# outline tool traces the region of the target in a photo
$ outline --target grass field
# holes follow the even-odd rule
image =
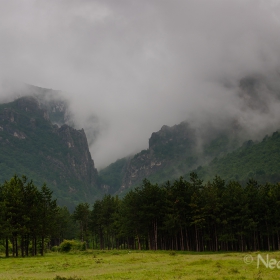
[[[0,279],[19,279],[23,280],[38,279],[139,279],[194,279],[198,280],[209,279],[280,279],[280,262],[277,269],[277,263],[280,259],[280,252],[256,252],[248,254],[246,253],[200,253],[160,251],[155,252],[147,251],[114,251],[94,251],[63,253],[49,253],[42,257],[12,258],[0,258]],[[259,268],[257,268],[258,253],[262,257],[265,262],[260,261]],[[267,253],[269,262],[268,267],[264,266],[267,261]]]

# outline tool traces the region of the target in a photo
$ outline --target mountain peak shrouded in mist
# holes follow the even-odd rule
[[[71,208],[79,202],[85,201],[92,202],[100,195],[101,191],[98,186],[97,179],[98,174],[88,148],[87,138],[83,129],[79,130],[73,128],[66,124],[59,126],[51,121],[53,109],[61,106],[60,102],[56,106],[56,100],[48,99],[49,107],[46,103],[40,103],[36,97],[30,95],[23,96],[11,102],[0,104],[0,159],[1,173],[0,178],[1,182],[8,180],[15,174],[24,175],[33,180],[36,185],[41,186],[45,182],[53,192],[60,205],[65,205]]]
[[[211,134],[216,127],[226,129],[233,123],[243,128],[244,138],[256,139],[277,129],[279,116],[279,86],[280,46],[279,34],[280,2],[272,0],[240,0],[230,1],[218,0],[162,1],[154,0],[132,1],[127,0],[121,1],[82,0],[78,1],[21,1],[11,0],[0,2],[0,79],[16,81],[36,85],[40,88],[58,89],[69,104],[70,117],[65,118],[67,123],[70,119],[76,128],[84,128],[97,166],[101,168],[120,158],[148,148],[148,138],[163,125],[172,126],[186,120],[196,128],[201,127],[202,140],[205,136],[205,128],[212,127],[206,134]],[[14,101],[10,98],[14,93],[8,90],[2,84],[0,92],[0,103]],[[19,83],[17,93],[23,89]],[[55,95],[59,92],[52,91]]]

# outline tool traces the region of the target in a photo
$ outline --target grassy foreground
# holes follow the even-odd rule
[[[155,252],[145,251],[114,251],[93,251],[69,253],[50,253],[42,257],[14,258],[0,258],[0,279],[19,279],[23,280],[40,279],[55,279],[57,276],[75,279],[195,279],[197,280],[210,279],[280,279],[280,261],[277,269],[277,263],[280,259],[280,252],[256,252],[248,254],[246,253],[200,253],[159,251]],[[262,261],[257,269],[258,254],[262,256],[263,260],[267,261],[267,253],[271,268],[265,266]]]

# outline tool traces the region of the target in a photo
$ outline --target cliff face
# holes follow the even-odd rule
[[[140,152],[132,157],[119,160],[109,166],[105,169],[100,171],[101,184],[111,193],[120,193],[134,186],[140,185],[142,180],[146,178],[153,182],[162,183],[175,177],[184,174],[189,170],[196,167],[197,165],[198,154],[196,140],[196,132],[186,121],[172,127],[164,126],[157,132],[153,132],[149,140],[149,148]]]
[[[90,193],[90,186],[97,186],[97,170],[95,169],[94,162],[89,151],[88,146],[87,139],[84,130],[76,130],[71,127],[67,125],[63,125],[55,131],[58,133],[59,137],[62,141],[62,143],[68,147],[69,151],[67,154],[68,170],[67,168],[68,176],[69,176],[74,174],[77,179],[85,182],[88,190]]]
[[[160,184],[173,179],[178,178],[183,175],[188,176],[191,171],[202,165],[209,163],[213,158],[218,157],[237,148],[239,144],[234,134],[230,135],[230,131],[233,131],[230,126],[227,131],[220,130],[215,131],[209,127],[205,128],[207,137],[202,141],[201,136],[201,132],[194,128],[185,121],[177,125],[170,127],[165,125],[157,132],[152,133],[149,142],[149,148],[131,157],[119,160],[99,172],[101,180],[101,184],[105,186],[109,193],[119,193],[126,192],[129,188],[141,185],[142,181],[146,178],[152,182]]]
[[[0,163],[1,171],[0,178],[1,182],[8,179],[16,173],[20,175],[24,174],[35,182],[39,187],[45,182],[52,189],[60,204],[70,206],[81,201],[93,202],[100,195],[100,191],[97,185],[97,171],[95,167],[89,151],[87,140],[84,130],[77,130],[65,124],[60,127],[52,123],[50,119],[50,113],[52,106],[58,106],[56,102],[48,107],[44,104],[34,97],[22,97],[13,102],[0,105]]]
[[[188,165],[193,165],[192,160],[193,150],[195,149],[196,139],[195,130],[190,127],[188,123],[182,122],[181,124],[173,126],[174,127],[163,126],[160,131],[152,133],[152,134],[149,140],[149,149],[143,151],[135,155],[129,162],[124,173],[121,190],[125,189],[137,184],[140,184],[144,178],[150,178],[151,181],[161,182],[165,179],[167,180],[169,175],[174,172],[176,173],[177,164],[183,160],[188,161]]]

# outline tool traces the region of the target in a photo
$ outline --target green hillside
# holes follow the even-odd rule
[[[199,176],[205,180],[209,180],[217,174],[226,180],[237,180],[241,182],[244,182],[250,178],[254,178],[260,182],[276,182],[280,181],[280,133],[277,131],[270,136],[266,136],[261,142],[246,141],[243,146],[233,152],[226,155],[220,158],[216,158],[208,165],[195,169]]]
[[[103,186],[103,188],[109,187],[108,192],[112,194],[113,194],[118,191],[120,187],[122,184],[122,179],[125,167],[128,162],[129,158],[122,158],[111,164],[107,167],[99,171],[98,181],[99,185]]]
[[[47,111],[43,110],[38,106],[38,102],[33,97],[24,97],[10,103],[0,105],[0,182],[2,183],[10,178],[15,174],[24,175],[33,180],[36,185],[40,186],[45,182],[52,191],[60,204],[70,206],[82,201],[86,201],[93,202],[95,197],[99,195],[99,191],[97,187],[97,173],[89,153],[86,138],[83,130],[76,130],[66,125],[59,127],[52,124],[48,116]]]
[[[169,180],[173,180],[183,175],[188,173],[199,166],[209,163],[215,157],[220,157],[239,147],[239,142],[235,136],[226,131],[219,131],[207,139],[199,145],[199,141],[196,129],[186,122],[183,122],[172,127],[163,126],[160,131],[152,133],[149,142],[149,148],[140,152],[129,158],[120,159],[99,172],[99,181],[111,194],[124,193],[129,189],[140,185],[145,178],[152,182],[161,184]]]

